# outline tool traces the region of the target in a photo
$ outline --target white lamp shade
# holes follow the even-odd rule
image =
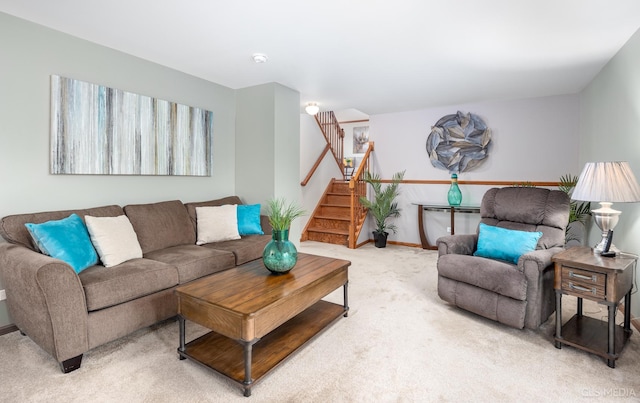
[[[571,198],[575,200],[601,202],[636,202],[640,201],[640,187],[628,163],[617,161],[615,162],[590,162],[586,163],[580,175],[577,183],[572,193]]]

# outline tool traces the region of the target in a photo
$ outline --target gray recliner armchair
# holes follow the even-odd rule
[[[552,256],[562,250],[565,244],[565,233],[569,217],[570,200],[566,192],[532,187],[509,187],[489,189],[483,197],[481,205],[481,221],[476,234],[454,235],[441,237],[437,241],[439,255],[437,264],[438,276],[438,293],[441,299],[461,308],[512,327],[536,329],[555,311],[553,282],[554,270],[551,260]],[[479,235],[482,231],[482,244],[500,248],[502,241],[486,237],[487,231],[508,232],[501,229],[542,233],[533,251],[527,252],[512,261],[476,256]],[[502,238],[508,243],[509,239]]]

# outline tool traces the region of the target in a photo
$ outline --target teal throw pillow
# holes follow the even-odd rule
[[[260,204],[244,205],[239,204],[237,207],[237,211],[238,231],[240,235],[249,235],[264,234],[264,233],[261,227],[260,218]]]
[[[521,255],[536,249],[537,243],[543,232],[532,232],[506,229],[480,223],[479,228],[479,234],[477,248],[473,255],[483,257],[504,260],[516,264]]]
[[[78,273],[87,268],[98,263],[98,256],[91,242],[87,228],[81,218],[77,214],[73,214],[64,219],[45,222],[40,224],[26,223],[25,225],[30,234],[42,253],[66,262]]]

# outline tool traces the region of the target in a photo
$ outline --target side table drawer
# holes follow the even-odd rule
[[[561,286],[563,291],[569,292],[579,296],[601,299],[605,299],[605,291],[606,275],[602,273],[597,273],[564,266],[562,268],[562,282]]]

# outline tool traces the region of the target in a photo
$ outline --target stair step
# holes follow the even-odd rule
[[[339,182],[334,182],[332,188],[331,186],[331,191],[336,192],[348,192],[349,190],[349,183],[344,181],[337,181]]]
[[[322,205],[319,212],[320,215],[333,217],[334,218],[339,217],[350,218],[350,210],[349,206],[339,206],[333,205],[325,206],[327,205]]]
[[[337,194],[333,193],[335,194],[328,194],[325,200],[325,204],[329,204],[343,206],[350,206],[350,195],[341,194]]]
[[[319,232],[315,232],[309,231],[307,240],[333,244],[347,246],[348,244],[348,235],[340,234],[335,234]]]
[[[327,215],[317,215],[313,217],[317,219],[333,220],[346,221],[350,221],[350,218],[348,217],[339,216]]]
[[[349,235],[349,231],[348,230],[344,230],[328,228],[315,227],[311,227],[307,229],[310,232],[315,232],[331,234],[348,236]]]
[[[349,219],[345,218],[336,219],[332,218],[324,218],[316,216],[311,219],[313,220],[309,225],[314,228],[319,228],[337,230],[348,230],[350,223]]]

